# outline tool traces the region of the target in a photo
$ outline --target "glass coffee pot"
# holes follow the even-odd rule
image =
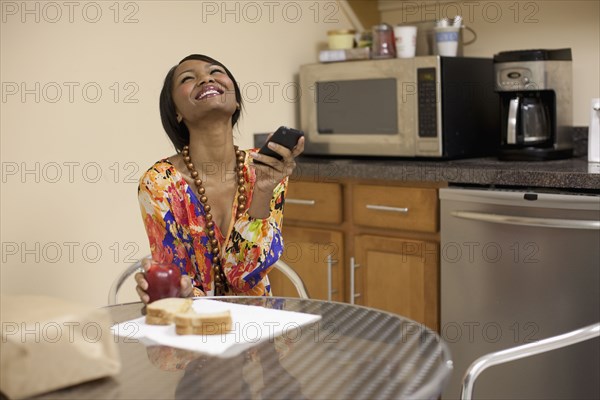
[[[527,145],[542,144],[551,139],[551,126],[550,115],[544,101],[538,95],[528,96],[519,94],[510,100],[509,107],[505,144],[510,145]]]

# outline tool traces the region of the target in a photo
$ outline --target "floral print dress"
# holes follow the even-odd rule
[[[207,295],[214,295],[214,281],[211,257],[207,250],[208,237],[205,226],[205,211],[192,188],[188,185],[183,176],[167,158],[157,162],[141,177],[138,189],[138,196],[143,220],[149,240],[152,257],[156,262],[178,265],[182,273],[191,277],[194,288],[194,295],[201,295],[202,291]],[[215,235],[221,250],[221,261],[229,286],[229,295],[272,296],[271,289],[267,274],[272,266],[279,258],[283,250],[283,242],[281,234],[282,213],[288,178],[284,178],[275,188],[270,206],[270,217],[263,219],[251,218],[246,211],[240,218],[236,218],[237,204],[237,193],[232,205],[232,215],[229,227],[222,227],[215,225]],[[251,206],[255,179],[255,169],[249,167],[250,157],[246,153],[243,169],[247,199],[246,210]]]

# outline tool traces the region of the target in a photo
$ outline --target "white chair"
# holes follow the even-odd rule
[[[483,371],[492,366],[505,363],[568,346],[600,336],[600,322],[592,325],[535,342],[487,354],[474,361],[467,370],[462,382],[462,387],[461,400],[471,400],[475,381]]]
[[[291,280],[297,291],[300,298],[305,299],[309,299],[308,292],[302,279],[290,266],[281,260],[279,260],[274,264],[274,268],[280,271],[286,277]],[[118,292],[125,280],[136,272],[141,267],[143,258],[129,266],[114,280],[109,291],[108,298],[108,304],[111,305],[117,304],[117,296]]]

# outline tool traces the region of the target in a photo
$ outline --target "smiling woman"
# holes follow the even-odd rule
[[[241,115],[242,99],[239,87],[231,72],[219,61],[204,55],[189,55],[170,70],[166,76],[160,99],[160,109],[163,126],[177,151],[175,155],[159,160],[147,170],[140,180],[138,195],[143,219],[148,236],[153,260],[158,263],[176,265],[183,275],[180,283],[182,296],[219,295],[272,295],[267,274],[284,249],[281,231],[283,206],[288,179],[295,167],[295,159],[304,149],[302,138],[292,150],[275,144],[271,148],[284,159],[260,155],[253,149],[246,151],[239,150],[233,143],[233,129]],[[136,275],[138,293],[142,301],[148,302],[148,282],[142,272]],[[143,266],[147,270],[151,263],[148,259]],[[260,158],[261,164],[252,162]]]
[[[181,151],[185,145],[189,144],[189,130],[186,124],[182,124],[181,116],[176,107],[174,100],[174,91],[181,87],[189,91],[195,89],[196,95],[202,95],[201,90],[212,89],[216,90],[224,97],[219,101],[230,100],[233,95],[237,104],[234,112],[230,115],[232,128],[240,118],[242,107],[242,98],[239,86],[233,75],[223,64],[212,58],[204,55],[190,55],[182,60],[179,64],[170,69],[166,77],[160,97],[160,108],[162,124],[177,151]],[[213,82],[209,81],[202,87],[194,82],[197,72],[203,72],[213,77]],[[223,75],[219,80],[227,79],[231,88],[229,92],[225,92],[226,86],[218,84],[214,79],[219,74]],[[194,67],[199,68],[204,68],[204,71],[194,71]]]

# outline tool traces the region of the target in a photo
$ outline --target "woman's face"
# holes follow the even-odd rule
[[[237,106],[233,81],[221,66],[200,60],[186,60],[176,68],[173,79],[173,100],[175,104],[178,120],[182,120],[189,126],[200,120],[217,116],[231,117],[236,110]]]

